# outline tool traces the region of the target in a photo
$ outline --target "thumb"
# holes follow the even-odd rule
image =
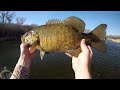
[[[82,52],[84,52],[88,53],[89,51],[88,47],[87,47],[85,39],[82,39],[81,42],[81,48]]]

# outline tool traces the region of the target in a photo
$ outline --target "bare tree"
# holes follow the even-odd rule
[[[17,17],[16,22],[18,23],[16,24],[21,24],[21,25],[25,22],[26,18],[22,17]]]
[[[12,13],[8,12],[7,11],[6,18],[8,23],[10,24],[14,16],[15,16],[15,12]]]
[[[11,23],[11,22],[15,15],[15,12],[7,11],[0,11],[0,22],[3,23]]]
[[[5,19],[6,15],[5,11],[0,11],[0,21],[1,23],[5,23]]]

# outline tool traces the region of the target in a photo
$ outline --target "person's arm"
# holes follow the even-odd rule
[[[34,56],[35,56],[36,51],[32,53],[29,52],[29,48],[30,49],[27,44],[22,43],[20,46],[21,52],[20,57],[15,67],[12,75],[10,79],[27,79],[28,78],[30,65]]]
[[[91,75],[90,70],[90,66],[92,58],[93,53],[90,46],[85,44],[85,39],[82,39],[81,43],[80,44],[82,52],[78,55],[78,57],[71,56],[70,54],[66,53],[66,54],[72,58],[72,67],[74,71],[75,75],[75,79],[91,79],[92,78]]]

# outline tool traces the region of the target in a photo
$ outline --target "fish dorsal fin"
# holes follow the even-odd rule
[[[62,23],[62,21],[58,19],[51,19],[53,20],[49,20],[45,23],[48,24],[55,24]]]
[[[63,21],[64,24],[69,25],[75,28],[80,32],[83,32],[85,29],[85,25],[84,21],[79,18],[74,16],[71,16],[69,17],[64,20]]]

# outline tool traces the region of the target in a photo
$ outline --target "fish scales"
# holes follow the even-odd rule
[[[80,42],[83,38],[86,39],[86,44],[89,45],[94,48],[101,52],[106,52],[106,47],[105,42],[106,36],[106,32],[105,30],[107,26],[106,24],[101,24],[98,26],[93,30],[88,33],[85,33],[85,25],[84,21],[77,17],[73,16],[72,16],[62,20],[64,21],[58,20],[50,20],[44,25],[38,26],[40,27],[35,28],[28,32],[26,32],[23,36],[22,34],[21,40],[23,43],[27,43],[31,45],[31,47],[30,52],[32,53],[35,49],[39,49],[40,50],[40,54],[41,60],[42,60],[45,53],[50,52],[66,52],[72,55],[73,56],[78,57],[78,56],[81,51]]]
[[[38,30],[40,30],[39,37],[40,41],[40,45],[42,49],[48,52],[59,51],[64,51],[68,49],[72,49],[73,47],[75,48],[79,46],[77,45],[76,47],[76,42],[80,41],[80,36],[77,30],[76,29],[66,25],[62,24],[57,24],[59,25],[48,25],[44,27],[42,27]]]

